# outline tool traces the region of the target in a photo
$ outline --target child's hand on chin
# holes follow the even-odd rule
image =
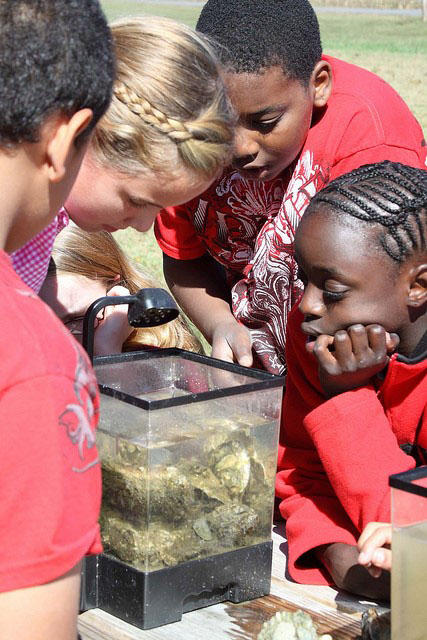
[[[314,342],[307,342],[307,350],[313,353],[317,359],[319,367],[319,379],[325,394],[329,397],[365,385],[386,366],[389,360],[389,355],[397,348],[399,341],[397,334],[386,332],[382,326],[375,324],[365,326],[361,324],[355,324],[344,330],[337,331],[334,336],[324,335],[319,336]]]

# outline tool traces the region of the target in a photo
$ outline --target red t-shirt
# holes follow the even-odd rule
[[[0,250],[0,313],[1,321],[0,344],[1,361],[0,374],[0,460],[0,592],[40,585],[58,578],[78,563],[85,554],[101,552],[98,521],[101,496],[101,474],[94,433],[99,411],[99,399],[96,381],[85,353],[52,312],[17,276],[6,253]]]
[[[208,252],[226,268],[232,288],[232,303],[234,316],[251,330],[256,364],[274,373],[283,373],[285,366],[285,331],[288,312],[299,295],[302,286],[296,277],[296,266],[293,256],[293,242],[297,225],[312,196],[331,180],[364,164],[387,160],[396,161],[420,168],[426,168],[426,148],[421,127],[399,95],[379,77],[361,68],[324,55],[331,65],[333,74],[333,91],[323,114],[310,129],[303,148],[294,164],[273,181],[258,183],[242,178],[237,171],[227,169],[220,180],[199,197],[184,205],[162,211],[155,224],[156,237],[163,252],[176,259],[194,259]]]
[[[354,545],[366,525],[371,521],[390,522],[391,501],[388,480],[390,475],[414,468],[416,464],[427,464],[427,346],[420,344],[420,353],[409,358],[394,354],[390,361],[385,379],[336,396],[326,401],[320,388],[316,358],[305,350],[306,336],[300,328],[303,317],[296,306],[290,314],[287,330],[287,357],[288,365],[287,386],[283,404],[276,487],[276,495],[281,499],[280,512],[285,519],[289,550],[288,565],[290,575],[298,582],[319,584],[332,583],[330,576],[308,552],[320,545],[339,542]]]

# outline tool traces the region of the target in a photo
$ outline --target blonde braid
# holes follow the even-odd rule
[[[235,114],[229,101],[212,47],[201,35],[185,25],[167,19],[152,17],[122,19],[111,25],[116,57],[116,83],[110,108],[96,129],[91,148],[92,156],[100,165],[131,175],[139,175],[144,168],[157,172],[173,173],[183,170],[192,173],[195,179],[213,177],[229,160],[232,152]]]
[[[169,117],[161,111],[153,106],[148,100],[139,96],[133,91],[128,88],[124,83],[120,83],[114,89],[114,95],[134,113],[141,117],[144,121],[153,126],[166,135],[175,142],[184,142],[191,139],[193,136],[184,123],[178,120]]]

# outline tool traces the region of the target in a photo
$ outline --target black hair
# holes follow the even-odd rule
[[[98,0],[0,0],[0,145],[5,147],[24,142],[37,142],[42,123],[55,112],[70,116],[80,109],[87,108],[93,110],[93,120],[88,128],[92,129],[108,107],[111,96],[114,77],[114,61],[111,34]],[[88,134],[87,130],[79,136],[79,142]]]
[[[378,237],[380,247],[395,262],[402,263],[409,256],[426,250],[427,230],[427,171],[388,161],[365,165],[335,179],[313,197],[304,215],[310,215],[321,206],[322,213],[335,214],[340,221],[343,216],[349,216],[365,223],[383,227]],[[327,209],[321,205],[328,204]]]
[[[296,79],[307,86],[316,63],[321,59],[322,51],[318,21],[315,12],[308,0],[208,0],[201,12],[196,29],[220,44],[217,52],[223,65],[230,71],[237,73],[259,73],[274,66],[281,66],[285,76]]]

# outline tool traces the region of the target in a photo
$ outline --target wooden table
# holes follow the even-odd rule
[[[151,630],[141,630],[99,609],[90,610],[79,616],[78,627],[82,640],[256,640],[263,622],[271,617],[277,611],[303,609],[311,615],[321,633],[330,633],[335,640],[354,640],[360,635],[360,619],[363,611],[376,603],[359,600],[330,587],[300,585],[291,581],[285,577],[287,544],[283,525],[273,526],[273,541],[274,545],[273,558],[271,595],[241,604],[222,603],[184,614],[181,621]],[[379,607],[380,612],[386,611],[384,607]]]

